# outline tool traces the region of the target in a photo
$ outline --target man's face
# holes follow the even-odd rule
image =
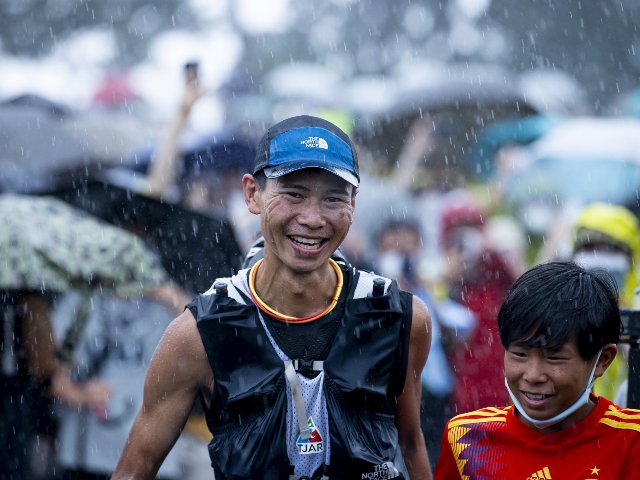
[[[350,228],[355,202],[352,185],[337,176],[322,169],[309,168],[293,172],[276,179],[267,179],[264,189],[258,189],[255,196],[256,213],[261,215],[261,228],[265,241],[265,258],[272,252],[274,257],[291,269],[298,271],[312,271],[324,266],[333,252],[340,246]]]
[[[573,404],[584,391],[590,379],[589,376],[596,358],[589,361],[583,359],[579,354],[575,340],[564,345],[559,351],[550,352],[542,349],[516,346],[510,346],[505,353],[504,361],[505,375],[510,388],[528,415],[533,418],[541,420],[551,418],[560,413]],[[581,408],[556,427],[564,428],[574,423],[581,418],[584,413]]]

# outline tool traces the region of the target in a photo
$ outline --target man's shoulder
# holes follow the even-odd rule
[[[511,406],[499,408],[497,407],[487,407],[458,415],[449,420],[447,424],[447,430],[450,430],[461,427],[468,428],[483,428],[490,425],[506,425],[509,413],[513,407]]]

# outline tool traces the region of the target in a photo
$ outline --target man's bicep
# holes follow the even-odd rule
[[[413,375],[419,387],[421,385],[420,378],[430,350],[432,331],[431,320],[427,309],[424,303],[418,297],[413,296],[413,307],[412,324],[410,336],[410,343],[408,367],[407,376]]]
[[[145,381],[143,406],[137,416],[121,458],[113,478],[153,478],[163,460],[176,441],[189,415],[198,392],[212,381],[211,372],[191,313],[187,311],[169,325],[152,358]]]
[[[428,312],[422,301],[414,297],[413,302],[413,310],[408,363],[403,393],[398,397],[396,405],[396,424],[398,429],[399,441],[406,463],[412,478],[421,479],[431,479],[431,474],[426,449],[420,426],[421,374],[430,348],[431,328]]]

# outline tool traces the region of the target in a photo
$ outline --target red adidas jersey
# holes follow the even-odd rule
[[[588,416],[573,426],[556,433],[544,434],[526,425],[515,416],[513,406],[502,408],[486,408],[456,416],[448,422],[442,441],[442,450],[435,469],[435,480],[640,480],[640,410],[622,409],[603,397],[591,397],[598,405]]]

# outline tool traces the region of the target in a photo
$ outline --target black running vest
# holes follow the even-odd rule
[[[324,361],[325,380],[323,393],[326,399],[331,447],[330,464],[314,474],[312,478],[347,479],[365,479],[408,478],[399,446],[393,404],[403,389],[407,368],[412,311],[412,294],[399,290],[395,281],[386,280],[386,288],[373,297],[372,290],[374,275],[342,265],[353,277],[347,296],[344,318]],[[215,384],[210,408],[206,412],[207,422],[213,436],[209,449],[216,480],[237,479],[295,480],[287,454],[286,437],[286,385],[284,365],[273,348],[258,317],[258,310],[246,294],[239,290],[246,282],[247,270],[241,270],[234,278],[218,279],[213,285],[226,284],[227,288],[217,288],[195,298],[188,307],[194,315],[214,377]]]

